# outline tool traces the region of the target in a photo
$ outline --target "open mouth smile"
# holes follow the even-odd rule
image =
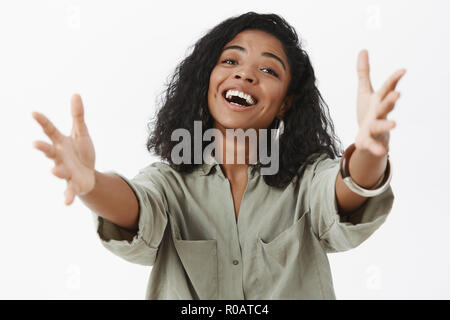
[[[238,110],[238,111],[250,109],[253,109],[256,105],[258,101],[257,98],[245,92],[235,89],[228,89],[223,91],[222,95],[225,100],[230,107],[234,110]]]

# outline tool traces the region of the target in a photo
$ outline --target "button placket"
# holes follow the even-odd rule
[[[231,267],[229,271],[231,273],[232,281],[231,287],[235,297],[239,297],[244,298],[242,278],[243,274],[242,273],[243,271],[240,262],[242,259],[242,255],[238,227],[239,223],[239,219],[236,220],[232,194],[231,189],[231,185],[228,179],[224,175],[223,182],[227,190],[226,194],[228,199],[226,209],[233,214],[228,214],[233,230],[230,235],[231,239],[230,240],[232,244],[230,249],[231,261]]]

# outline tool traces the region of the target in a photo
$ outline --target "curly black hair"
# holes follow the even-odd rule
[[[283,45],[291,70],[291,80],[288,87],[287,96],[293,96],[289,110],[285,113],[283,118],[285,125],[284,133],[279,140],[279,171],[274,175],[264,175],[264,180],[268,185],[279,188],[286,187],[296,175],[301,176],[304,170],[298,171],[303,164],[312,164],[317,157],[326,152],[331,159],[342,155],[342,145],[334,131],[334,126],[329,114],[328,107],[324,101],[315,83],[316,79],[308,54],[303,50],[295,29],[277,14],[259,14],[252,11],[238,16],[227,19],[212,29],[196,42],[191,53],[177,66],[165,90],[155,117],[148,125],[149,133],[146,146],[149,152],[153,152],[167,162],[171,167],[180,172],[192,172],[198,164],[194,164],[193,155],[190,164],[174,164],[171,158],[172,148],[179,142],[171,140],[172,132],[178,128],[184,128],[194,135],[194,120],[202,121],[203,131],[213,127],[214,121],[208,109],[208,92],[210,75],[217,62],[224,46],[239,33],[247,29],[262,30],[276,37]],[[269,127],[276,125],[276,118]],[[203,148],[211,142],[203,142]],[[260,166],[259,162],[254,167]]]

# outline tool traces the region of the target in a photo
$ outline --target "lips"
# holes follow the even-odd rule
[[[237,106],[243,108],[248,108],[253,106],[257,104],[258,100],[256,96],[247,90],[239,86],[234,86],[236,87],[231,87],[226,89],[222,91],[222,96],[229,104]]]
[[[260,105],[256,104],[255,104],[251,106],[244,106],[238,105],[232,102],[230,102],[224,97],[222,97],[224,102],[227,107],[233,111],[242,112],[249,111],[258,107]]]

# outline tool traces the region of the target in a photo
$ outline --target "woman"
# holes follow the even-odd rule
[[[160,156],[163,161],[154,163],[144,168],[131,180],[116,173],[101,173],[95,170],[94,148],[84,121],[83,108],[80,95],[73,95],[71,102],[73,127],[71,136],[63,136],[43,114],[34,112],[33,116],[41,125],[54,144],[37,141],[33,145],[55,161],[54,175],[68,181],[65,204],[70,205],[77,195],[92,212],[102,244],[118,256],[134,263],[153,266],[146,295],[146,299],[335,299],[330,268],[326,254],[354,248],[370,236],[385,220],[392,207],[394,196],[387,180],[390,175],[388,156],[389,132],[396,124],[386,118],[400,95],[394,89],[406,70],[399,70],[390,77],[379,91],[374,92],[370,83],[367,51],[360,51],[357,67],[359,80],[357,110],[359,128],[353,148],[349,148],[339,162],[341,155],[327,108],[315,84],[315,75],[307,54],[301,47],[295,30],[278,15],[249,13],[226,20],[211,30],[195,44],[193,51],[178,67],[168,87],[147,144],[148,150]],[[277,130],[268,142],[279,146],[279,165],[276,173],[263,175],[260,171],[266,166],[258,156],[256,163],[249,160],[255,153],[250,143],[226,135],[227,129],[255,130],[259,133],[272,128]],[[173,158],[179,141],[172,136],[176,129],[194,135],[196,121],[201,121],[203,131],[214,129],[220,132],[215,150],[199,163],[194,158],[204,154],[207,140],[196,146],[194,141],[186,142],[193,152],[184,150],[180,155],[185,161]],[[245,162],[234,163],[234,155],[244,153]],[[229,155],[229,150],[233,150],[231,161],[218,155]]]

